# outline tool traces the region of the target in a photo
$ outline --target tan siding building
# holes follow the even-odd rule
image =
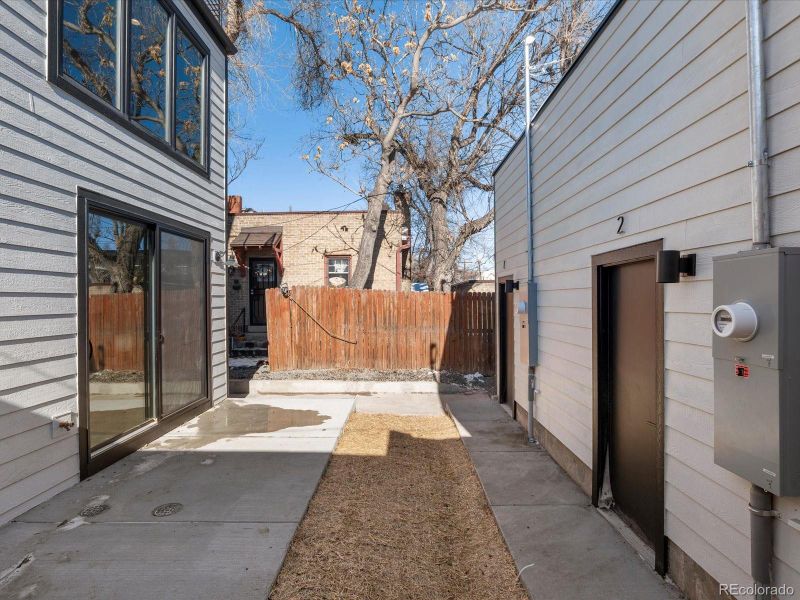
[[[598,302],[593,280],[593,257],[650,242],[697,256],[696,275],[663,287],[663,330],[658,349],[662,354],[663,436],[663,523],[670,574],[691,598],[711,597],[716,583],[751,583],[748,502],[750,483],[714,464],[714,377],[710,326],[713,257],[748,249],[751,244],[751,205],[747,41],[744,2],[673,2],[622,2],[538,114],[532,125],[534,271],[538,289],[538,354],[535,419],[543,429],[539,437],[587,492],[592,492],[595,393],[603,374],[596,371],[598,333],[593,327],[593,302]],[[773,245],[800,247],[800,3],[771,0],[763,4],[769,148],[769,196]],[[527,253],[525,141],[518,143],[495,174],[496,220],[496,275],[520,282],[513,299],[527,299]],[[781,516],[775,521],[774,582],[800,588],[800,532],[789,522],[800,515],[800,499],[780,496],[776,501]],[[526,335],[520,335],[521,316],[508,319],[515,332],[509,397],[515,398],[517,413],[524,423],[529,384]]]

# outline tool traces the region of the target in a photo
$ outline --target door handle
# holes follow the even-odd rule
[[[163,334],[161,332],[158,337],[159,344],[163,344],[165,342],[165,338]]]

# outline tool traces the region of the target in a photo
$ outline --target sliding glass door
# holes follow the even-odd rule
[[[134,449],[147,431],[151,437],[175,424],[181,415],[196,412],[209,398],[209,239],[207,234],[104,199],[80,197],[82,236],[81,338],[84,349],[80,357],[82,389],[80,407],[82,446],[82,473],[86,476]]]
[[[160,339],[161,351],[161,408],[163,414],[168,415],[194,402],[207,396],[206,310],[207,300],[206,296],[205,245],[203,241],[168,231],[161,231],[160,236],[160,318],[162,335]]]
[[[152,252],[150,228],[142,222],[92,210],[87,215],[87,263],[86,267],[88,308],[87,322],[88,344],[89,446],[92,451],[100,448],[149,421],[154,415],[151,376],[151,353],[147,343],[152,289],[150,267]]]

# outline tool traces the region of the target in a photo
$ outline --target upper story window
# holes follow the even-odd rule
[[[118,88],[117,66],[119,65],[118,52],[120,47],[119,30],[119,0],[64,0],[61,24],[61,38],[62,42],[60,66],[60,72],[81,85],[102,100],[112,105],[117,104]]]
[[[199,162],[203,162],[202,118],[204,107],[205,90],[203,85],[204,57],[198,48],[191,41],[188,35],[179,27],[177,32],[175,72],[175,138],[176,148],[191,158]]]
[[[72,93],[81,96],[100,111],[175,154],[186,162],[207,172],[208,84],[208,51],[196,38],[169,0],[50,0],[51,15],[58,27],[50,28],[58,38],[51,41],[51,79]]]
[[[129,52],[130,75],[129,112],[131,119],[151,132],[158,137],[167,139],[167,117],[166,112],[168,57],[167,39],[170,22],[169,15],[158,0],[130,0],[130,23]]]

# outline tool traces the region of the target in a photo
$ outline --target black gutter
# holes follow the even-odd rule
[[[205,24],[210,31],[220,47],[224,51],[226,55],[233,55],[237,53],[237,48],[227,35],[223,27],[218,19],[207,5],[206,0],[187,0],[187,4],[191,7],[201,22]]]
[[[582,48],[573,62],[536,112],[532,118],[531,124],[535,123],[539,116],[555,96],[565,82],[592,46],[622,5],[624,4],[625,0],[615,0],[614,4]],[[507,154],[493,171],[491,176],[495,177],[504,164],[524,138],[525,136],[524,130]]]

